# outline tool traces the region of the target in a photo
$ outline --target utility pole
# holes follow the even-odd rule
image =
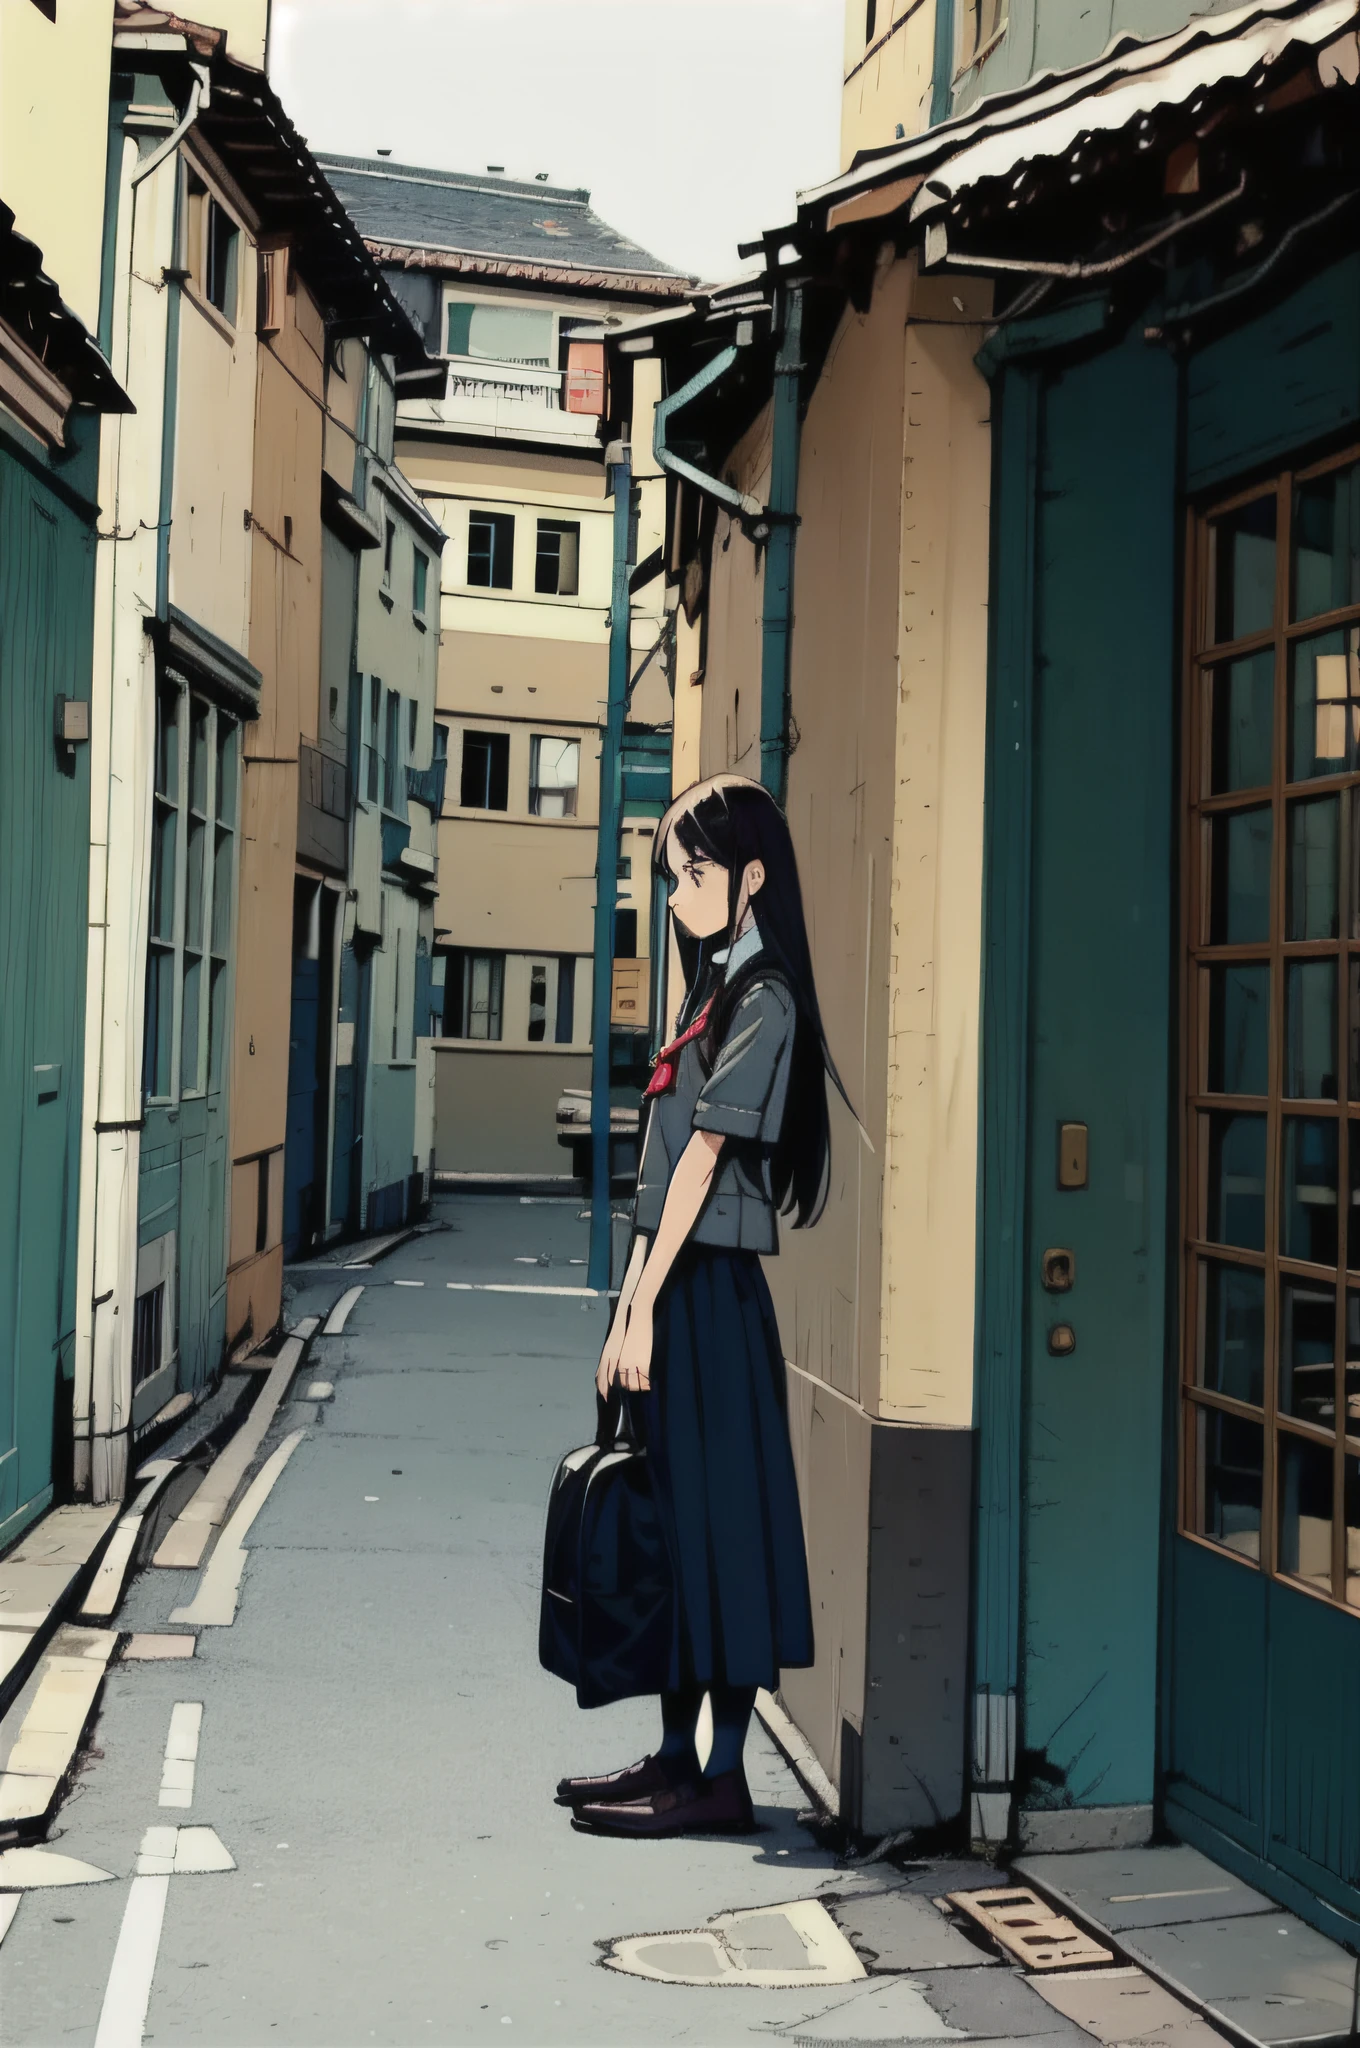
[[[625,437],[607,451],[607,474],[614,507],[614,539],[607,708],[601,753],[593,969],[591,1127],[592,1180],[588,1286],[606,1294],[611,1282],[610,1119],[610,1045],[617,880],[621,828],[623,732],[629,687],[631,604],[629,585],[633,544],[631,447]]]

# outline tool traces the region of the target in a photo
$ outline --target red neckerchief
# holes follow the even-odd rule
[[[711,997],[690,1026],[672,1042],[662,1048],[654,1064],[654,1071],[643,1093],[643,1100],[670,1092],[675,1084],[679,1054],[683,1047],[701,1035],[706,1028],[715,998]]]

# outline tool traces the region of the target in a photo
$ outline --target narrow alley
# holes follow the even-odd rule
[[[170,1878],[144,2038],[210,2044],[496,2041],[611,2042],[847,2038],[803,2023],[886,1987],[875,1978],[809,1990],[676,1987],[601,1968],[602,1945],[622,1935],[698,1927],[727,1910],[903,1886],[923,1895],[991,1877],[985,1866],[850,1873],[798,1821],[809,1798],[760,1728],[747,1754],[761,1832],[750,1839],[628,1843],[578,1834],[552,1794],[562,1772],[614,1768],[650,1747],[654,1702],[630,1702],[583,1716],[566,1688],[538,1668],[536,1649],[544,1499],[556,1457],[590,1435],[604,1305],[583,1291],[587,1227],[576,1200],[441,1199],[433,1225],[369,1269],[319,1261],[290,1272],[291,1320],[325,1315],[360,1286],[340,1335],[315,1335],[256,1462],[303,1432],[252,1525],[235,1621],[197,1629],[192,1660],[127,1657],[110,1669],[87,1761],[50,1841],[56,1851],[113,1874],[113,1881],[29,1892],[5,1941],[1,2039],[12,2048],[139,2038],[104,2008],[135,1860],[148,1825],[212,1827],[236,1868]],[[892,2035],[1087,2038],[927,1907],[921,1988],[891,2015]],[[132,1583],[115,1625],[130,1637],[192,1635],[174,1615],[192,1601],[198,1574],[151,1565]],[[168,1730],[178,1701],[202,1705],[190,1806],[166,1811],[157,1803]]]

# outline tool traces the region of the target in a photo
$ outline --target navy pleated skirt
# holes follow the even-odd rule
[[[655,1306],[652,1390],[641,1402],[653,1483],[671,1551],[676,1590],[671,1666],[671,1688],[697,1684],[776,1687],[779,1670],[813,1663],[813,1638],[804,1538],[787,1423],[785,1367],[768,1286],[757,1255],[690,1244],[679,1256]]]

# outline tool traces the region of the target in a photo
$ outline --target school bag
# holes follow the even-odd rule
[[[615,1385],[607,1402],[597,1396],[598,1424],[595,1442],[568,1453],[558,1465],[549,1496],[545,1535],[539,1649],[542,1666],[575,1687],[579,1706],[590,1707],[663,1690],[668,1682],[672,1645],[674,1589],[665,1533],[651,1485],[647,1454],[629,1396]]]

